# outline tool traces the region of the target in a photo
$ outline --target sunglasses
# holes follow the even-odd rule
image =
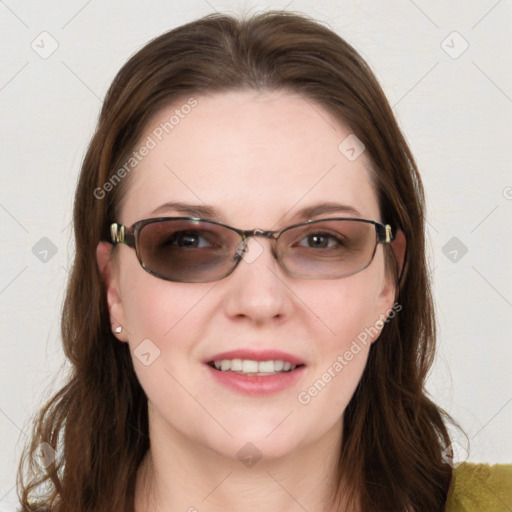
[[[263,237],[272,240],[272,252],[276,260],[289,276],[307,279],[338,279],[358,273],[368,267],[373,260],[378,244],[390,244],[393,240],[391,227],[372,220],[353,218],[330,218],[307,221],[289,226],[277,231],[268,231],[259,229],[247,230],[238,229],[216,221],[192,217],[162,217],[140,220],[129,227],[116,223],[110,225],[112,245],[124,244],[135,249],[137,257],[143,269],[161,279],[178,282],[201,283],[219,280],[231,274],[242,259],[249,263],[256,259],[247,252],[247,243],[250,237]]]

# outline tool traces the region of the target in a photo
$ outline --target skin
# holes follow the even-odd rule
[[[306,390],[348,349],[359,333],[390,312],[395,300],[395,285],[385,269],[383,248],[379,246],[372,264],[362,272],[342,279],[308,280],[286,276],[272,256],[269,239],[250,240],[248,253],[256,256],[250,264],[243,261],[230,276],[213,283],[177,283],[158,279],[141,269],[134,250],[121,244],[112,259],[110,244],[100,243],[96,255],[107,285],[108,302],[113,326],[124,326],[118,338],[134,351],[143,339],[149,339],[161,352],[149,367],[133,356],[134,368],[148,398],[151,448],[138,473],[135,502],[135,511],[220,511],[230,510],[279,511],[328,510],[327,495],[332,487],[344,411],[363,373],[370,342],[305,406],[296,399],[299,392]],[[170,201],[214,207],[216,219],[240,228],[278,229],[304,219],[296,216],[299,209],[331,201],[354,207],[362,218],[382,221],[364,153],[352,163],[337,149],[341,141],[351,133],[350,128],[333,119],[322,107],[291,93],[240,91],[197,97],[198,104],[142,161],[133,172],[118,221],[128,226],[140,219],[181,214],[173,210],[152,214],[159,205]],[[221,386],[211,378],[203,360],[220,352],[247,347],[277,349],[296,355],[307,364],[302,377],[295,386],[267,397],[249,397]],[[263,455],[253,467],[245,467],[236,454],[248,441]],[[157,114],[140,141],[144,141],[154,128],[169,118],[177,107],[175,103]],[[405,243],[400,236],[393,249],[401,261]],[[357,216],[341,211],[317,217]]]

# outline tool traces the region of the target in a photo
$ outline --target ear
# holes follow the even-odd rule
[[[399,229],[396,234],[395,239],[391,245],[398,267],[398,276],[400,277],[402,273],[405,256],[406,248],[406,241],[404,233]]]
[[[397,300],[399,290],[397,283],[391,273],[387,271],[379,297],[380,309],[382,311],[390,311]],[[402,271],[405,257],[406,245],[406,241],[405,236],[401,230],[398,230],[391,245],[392,251],[397,264],[397,269],[398,275],[400,278]]]
[[[120,293],[118,275],[115,265],[111,257],[111,253],[113,246],[107,242],[100,242],[97,247],[96,252],[97,262],[105,284],[108,305],[113,333],[120,341],[128,341],[127,335],[127,331],[125,327],[125,316]],[[121,333],[115,333],[113,330],[120,326],[122,327]]]

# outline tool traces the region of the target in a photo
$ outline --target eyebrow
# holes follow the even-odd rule
[[[213,207],[206,205],[197,205],[179,202],[166,202],[155,209],[151,213],[151,215],[154,215],[166,212],[169,210],[174,210],[177,212],[186,216],[194,217],[209,218],[213,218],[218,217],[218,213]]]
[[[361,217],[361,214],[358,210],[351,206],[338,203],[334,202],[330,202],[326,203],[321,203],[314,205],[298,210],[294,217],[298,217],[307,219],[321,215],[325,214],[338,213],[344,213],[356,216]]]
[[[218,219],[223,216],[214,207],[205,204],[198,205],[180,202],[166,202],[151,212],[151,216],[164,213],[173,210],[182,215],[186,216],[203,218]],[[295,219],[305,220],[326,214],[338,213],[347,214],[358,217],[362,216],[360,212],[352,206],[334,202],[326,202],[317,204],[303,208],[297,211],[293,217]]]

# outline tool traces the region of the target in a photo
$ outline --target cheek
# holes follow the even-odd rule
[[[376,264],[355,275],[338,280],[328,281],[321,285],[317,291],[313,291],[313,286],[309,284],[311,290],[304,290],[304,295],[307,299],[306,304],[331,335],[325,337],[326,349],[342,350],[362,333],[369,331],[373,333],[371,341],[375,338],[375,324],[379,320],[381,304],[379,300],[379,295],[384,274],[384,266],[382,262],[375,260]],[[359,337],[364,339],[364,334]]]
[[[209,291],[215,283],[194,284],[171,282],[156,277],[142,269],[136,258],[134,253],[123,254],[123,259],[121,263],[120,287],[125,323],[129,337],[130,344],[134,345],[146,338],[150,338],[158,345],[164,343],[166,339],[171,337],[173,331],[195,308]]]
[[[156,278],[139,267],[134,268],[128,260],[121,280],[123,309],[125,317],[125,325],[135,370],[141,384],[147,391],[159,383],[168,382],[170,378],[167,372],[184,372],[196,355],[195,341],[203,336],[210,319],[212,309],[205,307],[212,295],[210,292],[216,283],[201,283],[195,284],[171,282]]]
[[[323,415],[327,422],[334,421],[341,416],[352,396],[359,382],[365,367],[372,342],[377,338],[382,327],[377,299],[380,289],[378,285],[383,275],[384,264],[377,264],[356,275],[337,281],[332,281],[320,286],[316,292],[303,290],[304,296],[308,296],[308,306],[317,318],[316,324],[319,331],[325,334],[314,336],[315,329],[311,330],[311,341],[316,345],[315,358],[309,378],[297,396],[297,401],[311,413],[315,411]]]
[[[125,312],[130,349],[135,370],[137,377],[149,400],[165,410],[168,404],[172,404],[172,410],[188,411],[191,406],[191,399],[182,387],[190,388],[188,381],[190,369],[197,356],[197,340],[202,338],[210,322],[212,308],[207,306],[210,291],[216,283],[193,284],[168,282],[157,278],[144,271],[138,272],[136,268],[123,292],[123,308]]]

